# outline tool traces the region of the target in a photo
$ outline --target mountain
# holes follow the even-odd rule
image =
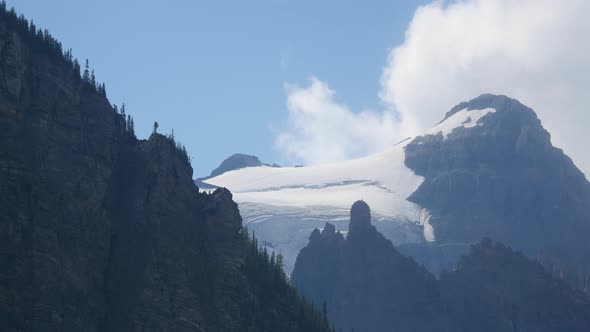
[[[320,227],[327,221],[331,222],[340,230],[345,231],[350,202],[362,198],[374,206],[374,218],[376,227],[396,243],[417,242],[425,242],[424,230],[420,222],[428,221],[426,211],[416,204],[405,199],[417,190],[423,180],[404,165],[404,149],[405,141],[381,153],[363,158],[335,164],[307,167],[287,167],[275,168],[266,166],[245,168],[228,172],[216,177],[204,180],[206,184],[228,188],[233,193],[247,227],[270,248],[283,253],[288,270],[292,269],[298,251],[305,246],[308,234],[314,229]]]
[[[590,202],[590,185],[584,175],[562,151],[552,146],[549,133],[543,129],[534,112],[514,99],[501,96],[484,95],[469,102],[460,104],[450,111],[443,123],[481,109],[496,110],[479,123],[475,131],[460,127],[446,136],[438,134],[417,138],[406,147],[406,165],[419,175],[424,177],[423,183],[408,199],[427,209],[431,214],[430,223],[436,231],[438,239],[444,242],[465,242],[473,240],[475,236],[488,236],[523,251],[532,256],[542,255],[561,258],[587,272],[590,268],[590,251],[585,243],[586,234],[590,234],[590,214],[586,208]]]
[[[223,161],[220,166],[215,169],[211,172],[210,177],[214,177],[229,171],[249,167],[256,167],[262,165],[258,157],[251,155],[241,154],[237,153],[232,155]]]
[[[487,238],[471,247],[469,254],[461,258],[456,271],[442,274],[439,284],[443,301],[447,309],[446,313],[459,329],[459,331],[505,332],[522,331],[586,331],[590,329],[590,299],[584,294],[571,288],[568,284],[550,275],[539,263],[532,261],[525,256],[499,243],[494,244]]]
[[[545,271],[541,265],[502,245],[485,240],[471,246],[469,253],[461,259],[455,271],[442,273],[440,280],[400,252],[371,224],[370,209],[364,201],[357,201],[351,206],[348,236],[344,237],[333,225],[327,223],[321,232],[317,229],[311,233],[308,244],[299,253],[292,276],[292,282],[304,295],[320,306],[325,304],[328,316],[338,329],[346,331],[491,331],[499,332],[528,331],[587,331],[590,327],[590,299],[564,282],[555,278]]]
[[[107,99],[104,84],[97,84],[86,68],[81,78],[79,63],[48,32],[40,30],[0,2],[0,212],[0,331],[329,331],[325,318],[296,294],[275,259],[258,250],[258,244],[244,235],[238,209],[229,191],[220,189],[210,194],[200,193],[192,180],[192,170],[185,150],[173,138],[154,133],[146,140],[138,140],[133,131],[133,118],[116,112]]]
[[[330,221],[339,230],[345,233],[348,203],[362,198],[372,206],[375,226],[389,240],[435,272],[451,268],[462,254],[469,250],[469,245],[484,237],[491,237],[534,257],[541,256],[582,271],[590,271],[590,254],[585,239],[590,232],[590,183],[562,151],[552,146],[549,133],[543,128],[534,111],[515,100],[504,96],[485,94],[451,109],[440,123],[418,136],[406,139],[379,153],[358,159],[325,165],[275,169],[268,167],[247,168],[229,172],[204,181],[209,184],[230,189],[239,205],[245,224],[272,248],[284,254],[287,265],[292,268],[296,254],[306,243],[306,234]]]
[[[244,168],[251,167],[267,166],[268,167],[281,167],[276,164],[266,164],[261,162],[257,156],[238,153],[235,153],[221,162],[221,163],[217,168],[213,170],[209,176],[199,178],[195,179],[195,183],[199,188],[207,190],[213,190],[217,188],[217,186],[211,185],[203,181],[218,176],[227,172]]]
[[[328,222],[322,231],[315,229],[309,237],[309,244],[299,253],[292,276],[292,282],[303,294],[319,306],[325,303],[329,317],[338,329],[360,331],[442,331],[439,327],[447,325],[444,318],[435,277],[410,259],[401,255],[387,239],[372,226],[369,206],[363,201],[356,201],[351,208],[349,232],[346,238]]]

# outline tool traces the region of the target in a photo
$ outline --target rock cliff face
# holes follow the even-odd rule
[[[520,331],[586,331],[590,329],[590,300],[583,293],[573,290],[562,281],[554,278],[539,264],[500,244],[495,244],[485,239],[472,247],[469,254],[461,259],[455,272],[442,274],[439,285],[446,310],[445,313],[456,326],[455,331],[509,332]]]
[[[462,258],[456,270],[449,273],[443,273],[440,281],[411,259],[403,256],[371,225],[369,208],[363,201],[353,204],[348,236],[345,238],[328,223],[321,232],[317,229],[312,232],[307,246],[300,251],[292,277],[293,282],[300,291],[319,306],[325,303],[329,317],[338,329],[360,331],[490,331],[503,332],[526,331],[588,331],[590,327],[590,300],[583,293],[573,290],[564,282],[553,277],[543,269],[541,265],[506,247],[484,240],[470,248],[469,254]]]
[[[441,312],[440,299],[435,278],[423,268],[419,267],[414,261],[399,254],[390,241],[384,238],[371,223],[369,206],[361,200],[352,205],[349,230],[346,240],[329,222],[322,231],[314,230],[306,247],[302,249],[297,259],[291,280],[299,290],[319,306],[326,302],[328,316],[338,329],[360,331],[444,331],[439,328],[447,325]]]
[[[124,117],[114,112],[107,99],[82,79],[66,60],[46,50],[43,38],[28,33],[27,23],[2,9],[0,16],[0,212],[0,331],[263,331],[272,326],[282,331],[327,330],[325,324],[312,325],[310,321],[318,316],[313,311],[304,318],[297,310],[306,308],[293,291],[278,302],[274,299],[261,303],[257,271],[245,274],[248,243],[240,233],[241,217],[230,193],[222,188],[209,195],[199,192],[192,180],[192,168],[170,139],[154,133],[148,140],[138,140],[126,128]]]
[[[432,216],[429,221],[433,228],[439,243],[469,243],[486,236],[523,251],[532,257],[542,256],[551,257],[584,271],[590,271],[590,252],[587,245],[587,237],[590,232],[590,215],[587,208],[590,204],[590,184],[569,158],[560,150],[551,145],[549,133],[544,129],[533,111],[516,100],[503,96],[483,95],[470,101],[458,105],[447,114],[446,119],[465,108],[469,113],[490,108],[494,110],[468,128],[457,128],[445,137],[441,133],[416,137],[406,148],[405,164],[417,174],[426,178],[417,191],[410,196],[410,200],[429,210]]]

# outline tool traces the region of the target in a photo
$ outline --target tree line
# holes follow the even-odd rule
[[[84,70],[81,74],[81,67],[79,61],[73,55],[72,48],[64,50],[62,44],[50,34],[48,30],[37,27],[33,21],[28,21],[23,14],[18,15],[14,7],[8,8],[5,0],[0,1],[0,17],[5,21],[8,26],[18,32],[31,46],[33,50],[44,54],[52,59],[68,66],[74,74],[77,79],[82,80],[84,86],[92,89],[100,95],[106,97],[106,88],[104,83],[97,83],[93,68],[91,70],[87,59]]]
[[[318,331],[335,332],[335,328],[330,326],[325,305],[321,311],[309,300],[302,296],[290,282],[288,277],[283,268],[283,258],[281,254],[269,253],[265,246],[260,245],[254,234],[250,235],[246,227],[241,230],[242,238],[246,246],[246,255],[244,267],[245,272],[260,300],[253,310],[262,311],[262,317],[268,317],[268,322],[264,322],[265,331],[272,331],[277,330],[271,324],[273,316],[278,314],[276,305],[281,305],[283,312],[287,312],[300,323],[300,331]]]
[[[62,43],[52,36],[47,29],[42,29],[36,26],[34,22],[28,20],[21,14],[17,14],[14,7],[8,8],[5,0],[0,0],[0,19],[4,20],[8,26],[18,32],[31,46],[34,51],[39,52],[47,56],[51,59],[65,65],[70,68],[76,78],[80,80],[84,88],[89,89],[95,92],[100,96],[106,98],[106,86],[104,82],[98,82],[96,78],[95,71],[90,66],[88,58],[85,61],[83,71],[78,59],[74,57],[71,49],[64,50]],[[123,131],[133,138],[136,138],[134,124],[134,118],[127,111],[124,102],[120,108],[116,105],[112,105],[113,111],[121,116],[123,123]],[[175,140],[173,130],[172,133],[166,136],[174,145],[176,149],[184,160],[190,163],[190,158],[185,146]],[[154,126],[154,133],[157,133],[157,126]]]

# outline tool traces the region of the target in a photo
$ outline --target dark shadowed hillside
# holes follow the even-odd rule
[[[456,271],[444,273],[439,281],[410,258],[405,257],[371,225],[369,207],[360,200],[352,206],[349,230],[346,239],[329,224],[321,231],[315,229],[309,239],[309,243],[299,254],[292,277],[294,285],[306,296],[313,300],[318,306],[326,303],[328,316],[338,329],[360,331],[495,331],[499,332],[530,331],[590,331],[590,300],[582,293],[573,289],[564,282],[551,276],[541,265],[501,245],[485,240],[471,247],[469,254],[463,257]]]
[[[81,76],[79,63],[52,37],[5,8],[3,3],[0,12],[0,212],[0,331],[329,331],[325,319],[301,299],[279,271],[279,265],[260,252],[241,232],[241,217],[229,191],[220,189],[209,195],[199,192],[192,180],[192,170],[185,150],[171,138],[156,133],[146,140],[138,140],[133,133],[133,118],[116,112],[106,99],[106,88],[87,71]]]
[[[325,302],[327,306],[328,315],[337,328],[342,328],[346,331],[427,331],[445,331],[438,328],[448,325],[445,321],[435,278],[425,269],[417,265],[412,259],[402,256],[394,247],[372,224],[368,205],[361,200],[352,205],[349,231],[346,239],[329,223],[321,232],[317,229],[311,234],[309,244],[300,251],[292,276],[293,284],[306,296],[313,300],[318,306]]]
[[[489,240],[484,240],[472,247],[469,255],[462,258],[456,271],[441,275],[440,287],[446,307],[453,322],[457,322],[460,331],[502,332],[525,331],[588,331],[590,327],[590,299],[581,292],[574,291],[562,281],[551,276],[540,264],[531,261],[523,255],[500,244],[494,244]]]

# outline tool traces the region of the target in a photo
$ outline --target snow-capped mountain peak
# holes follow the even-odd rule
[[[202,181],[207,185],[227,188],[232,191],[246,225],[268,248],[283,253],[287,270],[291,270],[299,250],[306,245],[308,234],[329,222],[345,234],[347,230],[348,209],[351,203],[362,199],[371,206],[375,227],[396,245],[436,243],[468,243],[489,236],[533,253],[539,252],[541,244],[553,235],[552,230],[542,234],[520,232],[523,222],[535,214],[535,220],[552,217],[546,225],[557,219],[556,209],[545,210],[552,204],[560,204],[558,209],[577,209],[576,201],[553,202],[569,196],[561,192],[575,190],[590,202],[590,186],[582,174],[562,151],[551,146],[549,134],[542,127],[534,112],[514,99],[486,94],[456,106],[448,112],[442,121],[422,134],[395,144],[378,153],[361,158],[329,164],[305,167],[270,167],[264,165],[233,170]],[[567,169],[568,177],[559,173]]]

